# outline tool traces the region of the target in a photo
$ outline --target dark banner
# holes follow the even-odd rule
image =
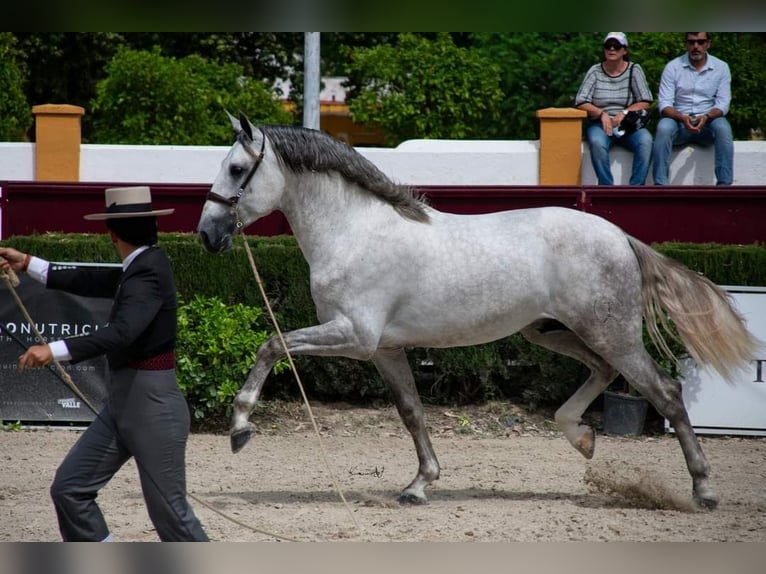
[[[0,420],[7,422],[20,421],[28,423],[63,422],[89,422],[96,418],[94,414],[58,376],[53,368],[26,370],[22,373],[18,373],[18,357],[24,352],[24,348],[36,344],[35,331],[24,316],[4,281],[0,286]],[[72,336],[87,334],[106,324],[112,300],[81,297],[54,290],[48,290],[41,284],[22,273],[16,291],[43,338],[48,342]],[[61,365],[81,392],[96,409],[100,409],[105,402],[108,373],[106,358],[103,356],[74,365],[62,360]]]

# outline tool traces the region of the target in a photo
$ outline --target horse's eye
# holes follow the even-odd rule
[[[229,169],[231,177],[237,178],[241,176],[244,172],[244,170],[242,167],[235,165],[231,165]]]

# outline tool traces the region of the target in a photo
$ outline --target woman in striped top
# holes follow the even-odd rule
[[[587,71],[575,99],[575,106],[586,111],[588,115],[586,135],[590,150],[592,164],[600,185],[614,185],[610,164],[609,152],[612,145],[616,144],[632,151],[634,155],[629,185],[644,185],[648,173],[652,150],[652,136],[645,127],[630,133],[623,133],[618,128],[628,112],[648,109],[654,100],[640,64],[630,62],[627,36],[622,32],[610,32],[605,37],[603,47],[604,61],[594,65]]]

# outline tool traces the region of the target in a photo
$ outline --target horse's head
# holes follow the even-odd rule
[[[241,229],[278,208],[284,185],[284,179],[278,162],[270,150],[265,133],[255,128],[243,114],[236,118],[227,112],[237,139],[224,159],[203,207],[197,230],[204,245],[210,252],[223,252],[231,247],[233,235]]]

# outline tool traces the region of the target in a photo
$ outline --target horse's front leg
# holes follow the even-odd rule
[[[424,490],[430,483],[439,478],[440,467],[432,446],[425,423],[422,404],[416,389],[414,378],[404,351],[400,349],[379,349],[371,359],[384,380],[392,391],[397,409],[414,442],[419,463],[418,471],[415,477],[399,496],[399,503],[420,504],[428,503]]]
[[[249,422],[249,417],[253,410],[261,393],[266,378],[277,361],[285,355],[279,336],[274,336],[260,346],[256,356],[256,362],[249,374],[244,384],[234,399],[232,422],[230,433],[231,450],[235,453],[239,452],[250,439],[255,432],[255,426]]]
[[[265,380],[276,362],[287,355],[279,336],[273,336],[260,347],[257,353],[255,364],[234,400],[230,438],[232,451],[236,453],[243,448],[255,432],[255,426],[249,422],[249,418],[261,393]],[[293,355],[346,356],[352,358],[368,358],[371,353],[370,349],[364,349],[349,322],[338,320],[315,326],[284,333],[283,338],[289,352]]]

